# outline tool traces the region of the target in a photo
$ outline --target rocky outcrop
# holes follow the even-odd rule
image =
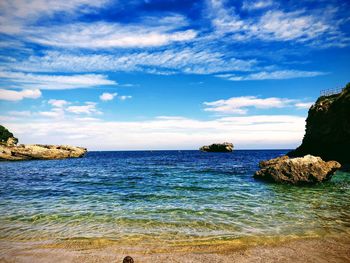
[[[18,139],[14,137],[12,133],[8,131],[5,127],[0,125],[0,161],[6,161],[4,160],[13,161],[27,160],[40,159],[55,159],[74,158],[78,158],[84,156],[88,149],[85,148],[66,145],[42,145],[38,144],[28,145],[21,144],[17,146]]]
[[[259,165],[261,169],[255,173],[254,178],[268,181],[272,182],[294,184],[294,185],[301,184],[312,184],[328,180],[331,178],[335,171],[341,167],[339,163],[335,161],[331,161],[325,162],[320,157],[316,157],[311,155],[307,155],[299,158],[289,158],[288,156],[284,156],[269,160],[270,161],[262,161]]]
[[[86,148],[63,145],[59,146],[55,145],[42,145],[36,144],[32,145],[28,145],[20,144],[22,145],[14,146],[0,145],[0,160],[6,160],[15,161],[22,160],[45,159],[54,159],[75,158],[82,157],[87,152]]]
[[[203,146],[198,150],[205,152],[232,152],[234,147],[232,143],[229,143],[226,142],[222,143],[212,144],[208,146]]]
[[[308,116],[306,120],[306,131],[301,145],[295,150],[289,153],[288,156],[293,157],[303,156],[307,154],[318,156],[325,160],[335,160],[343,164],[350,164],[350,83],[348,83],[341,93],[328,96],[323,96],[319,98],[313,106],[309,109]]]

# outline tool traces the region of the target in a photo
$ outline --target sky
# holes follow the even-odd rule
[[[21,143],[66,144],[86,147],[90,150],[134,150],[197,149],[202,145],[218,142],[232,142],[237,149],[291,149],[299,145],[303,137],[308,109],[318,97],[321,90],[343,87],[350,79],[350,2],[341,0],[315,0],[293,1],[261,0],[209,0],[205,1],[147,0],[114,1],[110,0],[76,0],[66,1],[44,0],[0,0],[0,123],[14,133]]]

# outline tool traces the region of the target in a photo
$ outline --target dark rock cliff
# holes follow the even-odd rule
[[[309,110],[307,119],[306,120],[306,131],[301,145],[295,150],[287,154],[291,157],[297,157],[309,154],[316,156],[320,156],[323,160],[335,160],[343,164],[350,164],[350,83],[348,83],[341,93],[328,96],[321,96]]]

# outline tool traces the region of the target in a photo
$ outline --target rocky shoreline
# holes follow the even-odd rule
[[[83,157],[87,151],[87,149],[82,147],[78,147],[66,145],[42,145],[38,144],[28,145],[21,144],[17,146],[12,146],[0,145],[0,160],[5,161],[10,161],[33,160],[38,159],[45,160],[54,159],[77,158]]]
[[[0,161],[11,161],[34,160],[45,160],[56,159],[75,158],[79,158],[84,156],[88,149],[82,147],[78,147],[67,145],[47,145],[35,144],[27,145],[23,144],[17,145],[18,139],[14,137],[12,133],[5,128],[4,126],[0,125]]]

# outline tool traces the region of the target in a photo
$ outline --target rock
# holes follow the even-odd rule
[[[132,257],[128,256],[127,256],[123,259],[123,263],[134,263],[134,261]]]
[[[299,158],[289,158],[288,156],[284,156],[273,159],[266,161],[262,161],[259,165],[261,169],[254,174],[254,178],[274,182],[280,183],[299,184],[312,184],[328,180],[331,178],[335,171],[341,167],[339,163],[335,161],[331,161],[325,162],[320,157],[316,157],[311,155],[307,155]]]
[[[8,160],[11,161],[27,160],[40,159],[55,159],[74,158],[78,158],[84,156],[88,149],[85,148],[66,145],[42,145],[38,144],[28,145],[21,144],[17,146],[18,139],[14,137],[12,133],[8,131],[5,127],[0,125],[0,161]]]
[[[232,152],[234,147],[232,143],[229,143],[226,142],[222,143],[212,144],[208,146],[203,146],[198,150],[205,152]]]
[[[6,146],[14,146],[18,143],[18,139],[14,137],[9,137],[6,142]]]
[[[45,159],[55,159],[74,158],[78,158],[83,156],[87,152],[86,148],[70,146],[66,145],[41,145],[37,144],[31,145],[24,145],[23,144],[16,146],[12,146],[0,145],[0,160],[8,160],[13,161],[22,160]]]
[[[350,83],[348,83],[341,93],[328,96],[323,96],[319,98],[313,106],[309,109],[308,116],[306,120],[306,131],[301,145],[295,150],[289,153],[288,156],[293,157],[299,157],[308,154],[319,156],[324,160],[335,160],[339,162],[344,166],[346,164],[350,164],[350,89]]]

